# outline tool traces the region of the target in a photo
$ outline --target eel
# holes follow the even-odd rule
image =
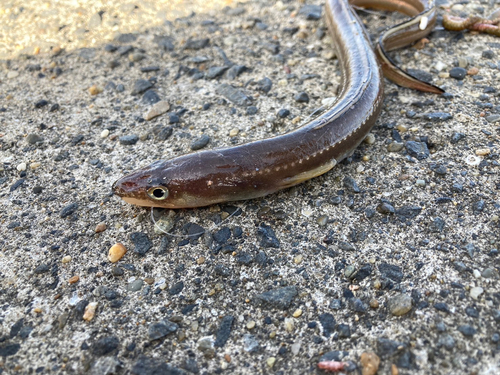
[[[443,93],[441,89],[419,80],[398,68],[387,56],[386,51],[405,46],[427,35],[432,29],[436,20],[436,11],[433,0],[326,0],[326,20],[336,48],[342,76],[341,90],[335,102],[322,114],[300,127],[285,134],[232,147],[194,152],[168,160],[160,160],[121,178],[113,184],[113,191],[125,201],[132,204],[149,207],[161,207],[174,209],[200,207],[231,201],[246,200],[261,197],[295,185],[323,174],[335,167],[341,160],[352,154],[374,125],[381,111],[384,98],[384,83],[382,71],[391,79],[403,86],[436,93]],[[362,22],[354,11],[353,6],[401,12],[411,17],[408,21],[400,24],[382,34],[374,51]]]

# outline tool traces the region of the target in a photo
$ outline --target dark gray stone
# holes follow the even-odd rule
[[[130,239],[134,245],[133,251],[138,254],[140,255],[144,255],[151,249],[153,245],[147,234],[140,232],[134,232],[129,235]]]
[[[343,181],[344,188],[349,191],[355,193],[360,193],[361,191],[357,183],[352,177],[346,176]]]
[[[281,288],[277,289],[273,289],[269,291],[260,294],[255,297],[258,304],[265,308],[273,308],[283,310],[287,309],[290,305],[293,299],[297,294],[297,289],[294,285]]]
[[[132,135],[127,135],[119,137],[119,140],[120,144],[125,145],[133,145],[137,143],[139,139],[140,138],[136,135],[134,134]]]
[[[168,320],[163,320],[165,321],[161,321],[151,324],[148,328],[148,336],[150,340],[156,340],[167,336],[175,332],[178,328],[177,324]]]
[[[37,266],[34,271],[35,274],[41,274],[49,272],[50,268],[50,264],[42,264],[38,266]]]
[[[422,208],[418,206],[403,206],[395,211],[396,215],[401,218],[409,219],[413,219],[421,213]]]
[[[224,316],[220,323],[219,327],[217,331],[214,346],[217,347],[223,347],[226,343],[230,336],[232,327],[234,320],[234,316],[230,315],[226,315],[228,316]]]
[[[463,80],[467,74],[467,70],[463,68],[459,67],[455,67],[451,69],[449,73],[451,75],[449,76],[458,80]]]
[[[160,359],[155,359],[144,356],[141,356],[134,364],[132,367],[131,372],[134,375],[187,375],[187,373],[183,370],[166,363]]]
[[[43,138],[40,136],[36,134],[30,134],[26,137],[26,141],[30,144],[35,144],[39,142],[43,142]]]
[[[260,246],[267,248],[279,248],[280,246],[280,242],[276,236],[272,228],[266,224],[262,223],[259,227],[257,232],[257,236],[260,240]]]
[[[147,90],[142,97],[142,103],[149,105],[152,105],[160,101],[161,99],[157,93],[153,90]]]
[[[245,94],[243,90],[237,89],[228,84],[224,83],[216,87],[216,93],[224,97],[233,103],[239,106],[250,106],[252,103],[252,99]]]
[[[6,343],[2,345],[0,345],[0,357],[6,357],[11,356],[17,354],[17,353],[21,347],[21,345],[16,343],[12,344]]]
[[[169,294],[172,295],[176,295],[181,293],[184,287],[184,285],[183,281],[180,281],[176,283],[169,289]]]
[[[465,337],[473,337],[477,332],[477,330],[473,327],[469,325],[461,325],[458,327],[458,331],[462,333]]]
[[[294,100],[300,103],[308,103],[309,101],[309,96],[304,92],[299,92],[301,93],[297,93],[294,97]]]
[[[258,81],[257,84],[257,89],[267,94],[271,89],[272,87],[272,82],[268,77],[264,77],[264,78]]]
[[[137,95],[141,94],[150,89],[154,85],[148,80],[143,79],[139,79],[134,82],[134,84],[131,95]]]
[[[119,341],[118,337],[114,336],[107,336],[109,337],[104,337],[95,342],[92,346],[92,351],[94,355],[99,356],[103,356],[108,354],[117,349],[119,345]]]
[[[234,79],[244,72],[249,70],[246,66],[240,65],[234,65],[227,71],[226,75],[228,79],[232,80]]]
[[[397,283],[400,283],[403,279],[404,275],[400,267],[396,265],[386,264],[388,263],[381,263],[378,267],[379,271],[383,277],[391,280]]]
[[[73,214],[77,211],[78,207],[78,203],[74,202],[67,205],[60,211],[60,216],[61,218],[65,218]]]
[[[327,337],[328,338],[334,332],[336,323],[334,318],[332,314],[328,313],[324,313],[319,316],[319,320],[323,328],[323,336]]]
[[[209,79],[213,79],[221,76],[224,72],[228,70],[229,67],[227,66],[223,66],[219,67],[213,67],[209,68],[206,74],[206,78]]]
[[[407,141],[405,146],[408,153],[410,155],[417,158],[417,159],[422,160],[428,158],[430,154],[426,143],[422,142],[411,141]]]
[[[448,120],[453,118],[453,116],[451,113],[441,112],[435,112],[431,113],[427,113],[422,115],[422,117],[426,120],[434,122],[440,122]]]
[[[191,143],[190,148],[194,151],[204,148],[210,141],[210,137],[208,135],[204,134],[203,135]]]
[[[209,38],[205,38],[203,39],[191,39],[187,40],[184,46],[185,49],[199,50],[208,46],[210,41]]]

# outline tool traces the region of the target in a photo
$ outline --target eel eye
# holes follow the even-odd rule
[[[168,196],[168,189],[162,186],[157,186],[149,189],[147,193],[149,197],[153,199],[154,200],[163,200],[167,198]]]

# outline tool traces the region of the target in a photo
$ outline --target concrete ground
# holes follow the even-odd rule
[[[125,174],[157,160],[185,154],[193,149],[224,147],[280,134],[300,126],[313,111],[335,95],[342,82],[320,2],[269,1],[202,3],[194,15],[189,10],[201,3],[160,2],[46,2],[14,0],[0,6],[0,373],[6,374],[188,374],[323,373],[317,364],[326,360],[342,362],[343,373],[368,373],[370,366],[382,374],[496,374],[500,372],[499,195],[499,164],[500,108],[499,99],[500,39],[490,35],[444,32],[439,23],[422,50],[410,47],[392,54],[399,66],[446,89],[446,95],[438,96],[401,88],[387,81],[384,108],[368,139],[347,159],[325,175],[265,198],[190,210],[154,210],[153,217],[169,236],[154,227],[150,210],[127,204],[111,193],[112,183]],[[454,5],[441,2],[439,12],[490,14],[493,9],[488,1]],[[388,24],[405,17],[362,12],[373,38]],[[220,93],[229,84],[247,96],[242,106]],[[160,100],[168,111],[147,121],[149,110]]]

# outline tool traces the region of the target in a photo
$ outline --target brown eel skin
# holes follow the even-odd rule
[[[233,147],[196,152],[168,160],[157,161],[116,181],[113,186],[114,193],[123,198],[126,202],[142,206],[170,208],[174,209],[205,206],[230,201],[245,200],[264,196],[300,183],[329,171],[340,161],[351,154],[371,129],[380,113],[384,98],[384,88],[383,79],[377,56],[385,73],[392,79],[406,86],[432,92],[443,92],[438,88],[422,82],[395,67],[386,56],[385,51],[407,45],[429,33],[434,25],[436,16],[433,0],[429,2],[417,0],[351,0],[351,5],[401,12],[413,17],[409,21],[390,29],[380,38],[374,54],[362,23],[347,0],[326,0],[326,18],[331,35],[336,47],[342,75],[342,89],[336,101],[321,115],[297,129],[282,135]]]

